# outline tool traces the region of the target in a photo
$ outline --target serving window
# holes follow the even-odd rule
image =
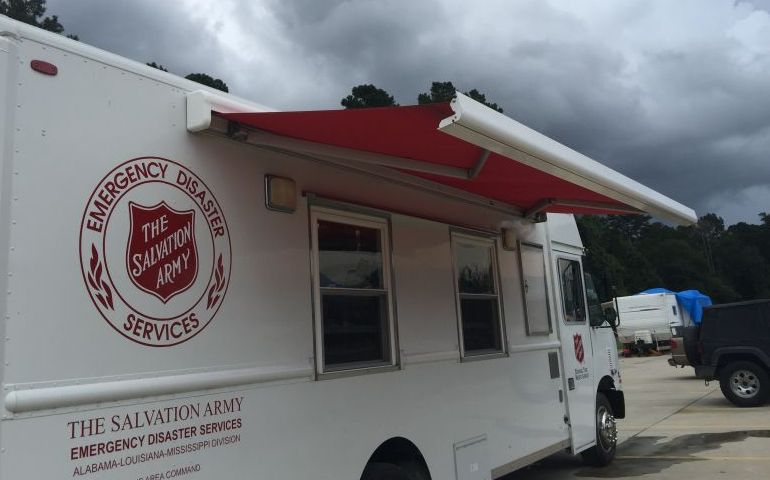
[[[319,373],[394,366],[396,362],[396,352],[390,275],[389,228],[387,219],[344,212],[336,212],[318,208],[311,211],[314,278],[317,365]]]
[[[452,236],[452,247],[454,259],[455,287],[460,326],[459,330],[462,357],[478,356],[504,353],[505,349],[497,267],[496,245],[493,238],[454,232]]]
[[[546,277],[545,257],[543,247],[539,245],[520,243],[519,250],[522,284],[527,335],[549,335],[552,331],[550,312],[548,299]]]

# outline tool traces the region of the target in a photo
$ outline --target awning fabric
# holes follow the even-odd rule
[[[517,207],[524,212],[585,213],[599,214],[644,212],[683,224],[693,223],[697,218],[692,210],[652,190],[459,93],[454,102],[413,106],[341,110],[239,113],[219,114],[227,119],[258,130],[302,142],[333,147],[408,160],[396,168],[402,171],[487,198]],[[432,172],[430,166],[455,168],[469,174],[465,179]]]

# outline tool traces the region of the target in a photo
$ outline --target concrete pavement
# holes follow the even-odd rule
[[[622,479],[648,476],[645,478],[688,480],[733,479],[770,479],[770,405],[757,408],[743,409],[734,406],[723,397],[716,381],[707,386],[694,377],[692,368],[675,368],[668,365],[666,356],[654,357],[621,359],[621,369],[627,409],[627,418],[618,421],[619,445],[616,459],[610,466],[603,468],[584,467],[579,458],[564,454],[558,454],[506,476],[504,480],[546,480],[580,478]]]

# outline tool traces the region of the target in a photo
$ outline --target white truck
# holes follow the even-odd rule
[[[652,213],[684,224],[695,221],[695,212],[460,94],[451,104],[321,112],[279,112],[0,16],[0,281],[1,479],[300,479],[490,479],[566,448],[599,466],[613,459],[616,439],[615,418],[625,415],[613,333],[601,317],[588,319],[581,264],[583,248],[571,213]]]

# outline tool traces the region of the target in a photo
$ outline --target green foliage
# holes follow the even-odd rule
[[[475,100],[503,114],[503,109],[495,103],[489,102],[486,100],[486,96],[477,90],[473,89],[464,94]]]
[[[352,88],[351,94],[341,100],[341,105],[347,109],[393,106],[397,106],[393,96],[372,84],[363,84]],[[434,103],[448,102],[453,99],[457,90],[452,82],[432,82],[430,91],[426,93],[420,93],[417,98],[419,105]],[[481,93],[476,89],[472,89],[464,94],[475,100],[497,111],[502,113],[503,109],[495,103],[487,101],[485,94]]]
[[[57,15],[48,16],[44,16],[46,12],[46,0],[0,0],[0,13],[16,20],[56,33],[63,34],[65,29],[58,19]],[[77,35],[67,35],[71,39],[78,40]]]
[[[624,222],[615,217],[599,217],[587,216],[578,218],[578,225],[587,251],[586,266],[594,276],[597,292],[601,299],[608,299],[616,295],[630,295],[659,284],[663,281],[650,263],[649,259],[635,246],[633,238],[628,235],[628,226],[637,223],[633,220]]]
[[[55,17],[46,17],[41,20],[46,11],[46,0],[0,0],[0,13],[16,20],[42,28],[44,23],[48,26],[48,30],[60,33],[64,29]]]
[[[196,82],[225,92],[229,92],[228,87],[225,82],[220,79],[215,79],[207,74],[201,73],[191,73],[184,78],[191,80]]]
[[[735,235],[730,234],[720,241],[716,252],[715,265],[718,272],[722,273],[725,283],[731,285],[737,297],[744,299],[770,298],[770,279],[767,274],[769,266],[767,260],[756,246],[742,241]]]
[[[425,104],[451,101],[457,90],[455,86],[450,82],[432,82],[430,92],[428,93],[420,93],[417,99],[419,104]],[[504,110],[495,103],[488,102],[485,95],[476,89],[473,89],[464,93],[464,94],[477,101],[501,113]]]
[[[146,63],[146,65],[160,70],[165,72],[169,72],[168,71],[164,66],[153,61],[154,62],[150,62]]]
[[[711,296],[715,303],[770,297],[770,219],[767,214],[759,214],[763,224],[753,225],[741,223],[725,228],[723,219],[712,213],[700,217],[696,226],[674,228],[651,220],[649,216],[636,216],[578,217],[578,227],[587,250],[586,266],[594,275],[600,297],[605,300],[615,296],[631,295],[652,287],[663,287],[674,291],[695,288]]]
[[[392,95],[389,95],[385,90],[378,88],[372,84],[363,84],[352,88],[351,94],[341,100],[341,105],[347,109],[397,106]]]
[[[455,94],[456,90],[452,82],[432,82],[429,93],[420,93],[418,96],[418,104],[426,104],[433,103],[448,102],[452,100]]]
[[[193,73],[187,75],[185,78],[196,82],[225,92],[229,92],[227,84],[220,79],[216,79],[204,73]],[[165,72],[169,70],[161,64],[159,64],[153,61],[146,63],[147,66],[155,68]]]

